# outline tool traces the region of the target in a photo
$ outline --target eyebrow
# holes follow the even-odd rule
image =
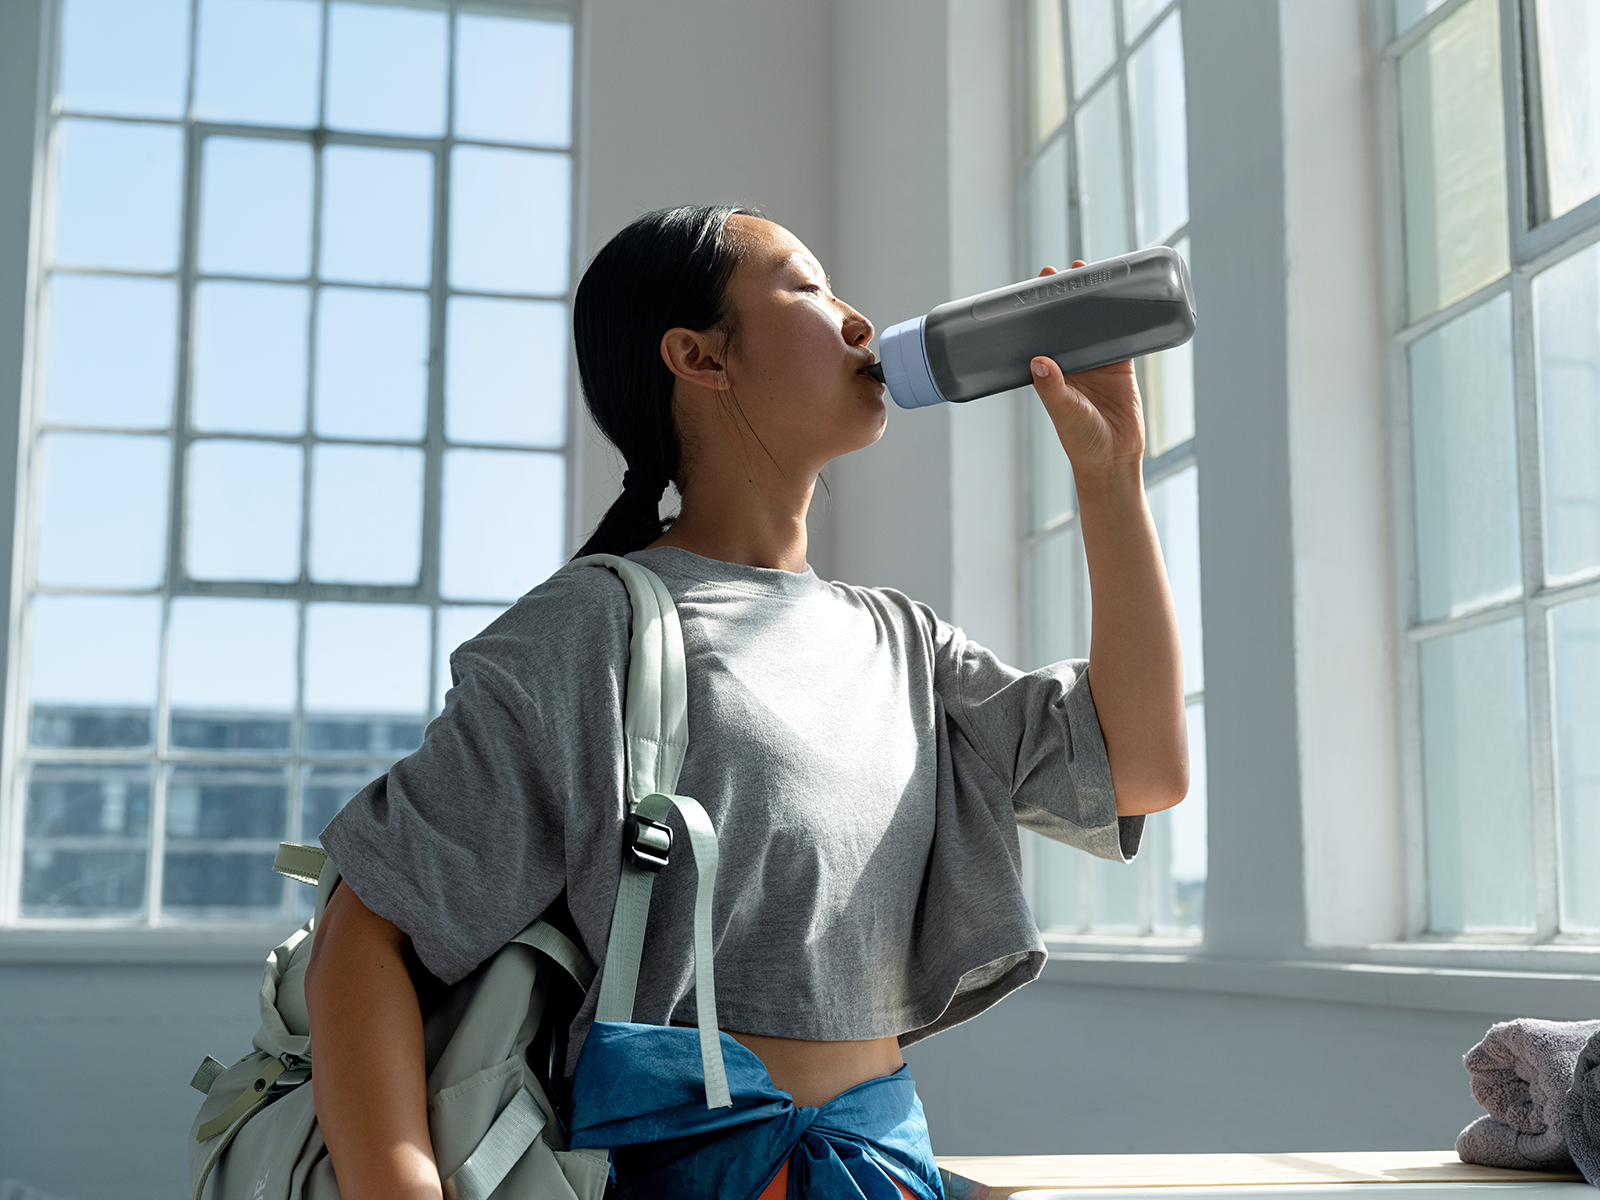
[[[787,266],[792,262],[802,265],[815,265],[823,275],[825,283],[831,291],[831,278],[826,271],[821,268],[821,264],[812,256],[802,251],[797,250],[777,261],[773,269],[777,270]]]

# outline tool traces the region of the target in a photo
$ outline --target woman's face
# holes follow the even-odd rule
[[[749,424],[784,469],[818,469],[831,459],[876,442],[886,424],[885,387],[861,371],[876,359],[866,346],[875,332],[870,321],[831,293],[826,273],[811,252],[785,228],[758,218],[739,215],[730,218],[730,230],[743,245],[740,264],[729,284],[728,295],[737,330],[725,358],[729,386]]]

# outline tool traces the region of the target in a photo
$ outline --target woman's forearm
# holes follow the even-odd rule
[[[417,996],[405,964],[405,937],[395,925],[370,911],[346,884],[335,891],[322,917],[306,979],[306,998],[311,1027],[314,1065],[313,1084],[316,1113],[344,1200],[440,1200],[442,1189],[433,1154],[427,1119],[423,1027]]]
[[[1157,812],[1178,803],[1188,791],[1188,771],[1182,659],[1174,608],[1154,524],[1146,502],[1138,463],[1114,466],[1101,473],[1077,476],[1081,531],[1089,569],[1092,603],[1092,621],[1089,675],[1095,706],[1107,748],[1119,815]]]

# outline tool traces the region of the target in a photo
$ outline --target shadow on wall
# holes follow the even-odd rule
[[[65,1200],[65,1198],[42,1192],[22,1182],[9,1179],[0,1179],[0,1200]]]

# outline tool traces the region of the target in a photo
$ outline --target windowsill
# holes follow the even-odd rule
[[[1307,948],[1302,958],[1251,960],[1210,957],[1194,942],[1153,945],[1146,939],[1114,940],[1046,936],[1050,956],[1040,980],[1065,985],[1170,990],[1469,1013],[1536,1016],[1559,1020],[1585,1020],[1600,1015],[1600,948],[1467,946],[1457,943],[1420,943],[1352,948]]]
[[[206,965],[210,966],[263,965],[269,953],[295,929],[298,923],[227,924],[213,927],[177,927],[15,928],[0,930],[0,966],[37,965]]]

